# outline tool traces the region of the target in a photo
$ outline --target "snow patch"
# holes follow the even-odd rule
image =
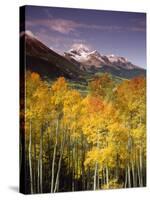
[[[38,38],[35,36],[36,35],[31,32],[33,31],[27,30],[23,31],[22,31],[20,35],[20,36],[27,35],[32,38]]]

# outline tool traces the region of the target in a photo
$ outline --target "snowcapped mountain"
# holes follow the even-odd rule
[[[91,68],[91,70],[101,68],[104,66],[108,66],[120,70],[121,68],[130,70],[139,68],[139,67],[133,64],[125,58],[120,56],[110,55],[101,55],[98,51],[94,50],[95,51],[89,51],[89,49],[85,48],[84,45],[80,45],[76,48],[73,48],[66,52],[64,54],[65,57],[72,60],[72,61],[76,61],[80,63],[80,65],[81,69],[88,70],[88,72]]]
[[[64,53],[64,56],[61,55],[49,48],[40,41],[39,41],[37,37],[30,32],[27,31],[20,34],[20,43],[24,46],[25,44],[25,49],[26,69],[31,71],[38,72],[43,78],[54,79],[59,76],[63,76],[68,79],[73,80],[78,80],[86,82],[87,77],[93,77],[98,72],[105,73],[109,73],[117,77],[130,79],[136,76],[143,75],[145,76],[146,70],[142,68],[138,67],[134,65],[125,58],[113,55],[102,55],[97,51],[90,51],[86,46],[82,45],[77,45],[68,51]]]
[[[83,46],[79,46],[78,48],[71,49],[67,52],[64,53],[64,56],[68,58],[69,60],[69,58],[78,62],[81,64],[81,68],[85,67],[84,68],[86,69],[87,67],[87,69],[91,67],[92,66],[96,67],[100,67],[100,65],[105,63],[105,62],[99,52],[95,51],[90,52],[90,51]]]

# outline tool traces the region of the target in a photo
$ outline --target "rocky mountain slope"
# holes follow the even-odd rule
[[[102,55],[97,51],[95,50],[90,52],[88,49],[81,45],[82,46],[78,46],[78,48],[74,48],[64,53],[64,57],[73,62],[77,64],[78,62],[78,65],[81,70],[93,73],[98,72],[106,72],[110,73],[114,75],[120,76],[126,78],[131,78],[138,75],[145,75],[145,70],[133,64],[125,58],[120,56],[110,55]]]
[[[129,79],[139,75],[145,75],[147,71],[133,64],[125,58],[113,55],[102,55],[97,51],[90,51],[82,46],[70,50],[64,53],[64,55],[60,55],[46,46],[33,35],[29,32],[22,32],[20,38],[20,42],[25,44],[25,54],[26,66],[27,70],[31,70],[32,71],[37,72],[43,77],[49,79],[54,79],[60,76],[63,76],[68,79],[73,80],[85,81],[87,77],[91,77],[97,73],[104,73],[106,72],[112,74],[113,76],[117,76],[121,78],[125,78]]]

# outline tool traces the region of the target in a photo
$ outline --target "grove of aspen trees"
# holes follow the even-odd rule
[[[88,84],[88,92],[84,94],[78,90],[70,87],[69,82],[64,77],[60,77],[50,84],[42,79],[39,74],[28,71],[26,74],[26,87],[25,127],[25,169],[26,171],[25,180],[27,184],[26,193],[33,193],[74,191],[95,190],[119,188],[142,187],[146,185],[146,81],[144,77],[136,77],[130,80],[124,80],[117,84],[108,74],[94,77]]]

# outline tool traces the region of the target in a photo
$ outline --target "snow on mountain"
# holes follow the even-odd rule
[[[81,44],[79,45],[74,45],[72,49],[71,49],[67,52],[65,53],[68,53],[70,56],[71,57],[76,60],[80,62],[83,62],[87,60],[89,58],[87,58],[89,51],[89,50],[85,45]]]
[[[72,49],[68,52],[70,56],[71,57],[76,60],[76,61],[81,62],[87,61],[88,58],[87,57],[88,53],[82,49],[81,49],[78,51],[77,51],[73,49]]]
[[[110,62],[117,62],[119,60],[118,57],[114,56],[116,55],[110,54],[112,55],[108,55],[107,57]]]
[[[145,75],[147,71],[142,68],[138,67],[134,65],[125,58],[113,55],[102,55],[97,51],[90,51],[89,48],[84,45],[74,45],[72,49],[65,53],[65,55],[63,56],[54,51],[49,48],[44,44],[34,35],[30,31],[26,31],[21,33],[20,42],[24,44],[25,42],[26,49],[25,53],[26,63],[26,68],[31,71],[39,73],[42,77],[55,78],[61,76],[68,78],[66,79],[85,81],[88,75],[93,76],[96,72],[108,73],[112,74],[112,75],[129,79],[139,75]]]
[[[27,38],[28,37],[31,39],[37,39],[37,37],[29,30],[25,30],[27,31],[22,31],[20,34],[21,38],[24,34]]]
[[[89,52],[90,51],[88,46],[83,44],[77,44],[79,43],[75,44],[72,45],[72,49],[70,50],[75,50],[80,53],[87,52]]]
[[[115,65],[122,68],[129,69],[129,70],[132,69],[138,68],[138,66],[136,66],[129,61],[128,60],[128,59],[121,56],[116,56],[112,54],[113,55],[108,55],[106,56],[111,64]]]
[[[98,51],[94,50],[95,51],[90,51],[86,46],[81,44],[82,45],[73,46],[73,48],[66,52],[64,54],[65,57],[72,59],[80,63],[82,68],[88,68],[88,71],[91,66],[93,70],[93,66],[96,68],[101,68],[102,66],[106,66],[113,67],[119,70],[120,68],[129,69],[129,70],[132,69],[139,68],[133,64],[125,58],[121,56],[117,56],[112,54],[110,55],[101,55]]]
[[[76,65],[65,58],[61,55],[54,51],[49,48],[44,44],[30,32],[24,31],[26,32],[21,32],[20,37],[20,42],[22,46],[25,45],[25,62],[26,60],[25,65],[26,69],[35,72],[39,73],[39,75],[43,78],[53,79],[58,77],[63,76],[68,79],[73,80],[81,80],[79,81],[85,80],[84,75],[85,77],[85,72],[79,69]]]
[[[84,48],[86,47],[82,45],[80,46],[76,47],[78,48],[73,48],[63,54],[67,57],[69,57],[75,60],[81,64],[87,66],[87,67],[90,66],[100,67],[102,63],[103,65],[105,62],[99,52],[97,51],[96,50],[91,52],[88,48]]]

